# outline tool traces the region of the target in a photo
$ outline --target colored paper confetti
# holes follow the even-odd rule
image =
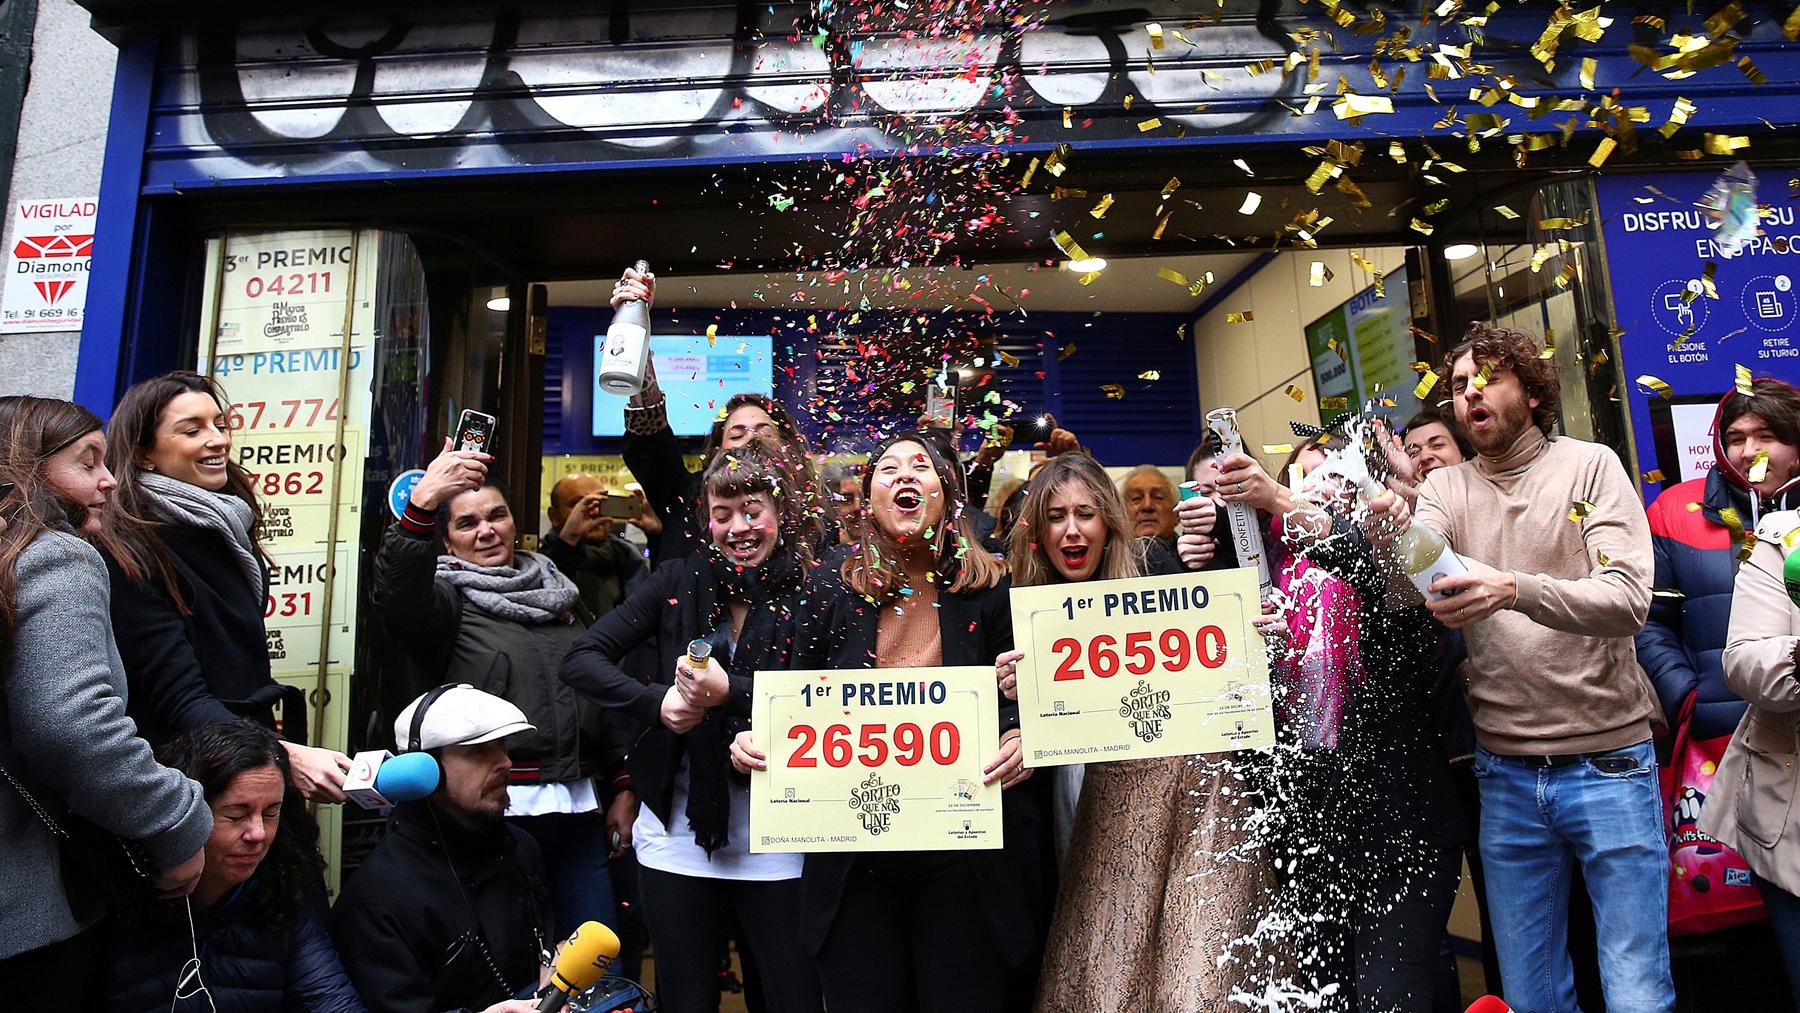
[[[1643,474],[1643,479],[1647,482],[1659,484],[1665,482],[1665,477],[1663,473],[1660,469],[1653,469]]]
[[[1428,367],[1414,389],[1414,396],[1422,400],[1435,386],[1441,377]]]
[[[1140,380],[1151,381],[1153,382],[1161,379],[1160,371],[1155,370],[1148,370],[1140,372],[1137,376]]]
[[[1254,312],[1247,310],[1240,312],[1227,312],[1226,324],[1239,324],[1254,321]]]
[[[1298,403],[1304,402],[1306,394],[1303,388],[1293,384],[1289,384],[1284,388],[1284,393]]]
[[[1766,449],[1758,449],[1745,473],[1746,478],[1751,484],[1761,483],[1766,479],[1769,465],[1769,456]]]
[[[1101,389],[1107,399],[1112,400],[1119,400],[1125,397],[1125,389],[1120,385],[1115,383],[1101,384]]]
[[[1635,382],[1640,386],[1649,389],[1667,401],[1672,397],[1673,389],[1668,382],[1649,374],[1644,374],[1637,377]]]
[[[1262,445],[1261,450],[1265,455],[1276,456],[1289,454],[1293,452],[1295,448],[1290,444],[1283,443],[1279,444],[1266,444]]]
[[[1568,519],[1573,523],[1579,524],[1587,519],[1595,508],[1593,503],[1582,500],[1575,500],[1568,514]]]
[[[1753,377],[1749,368],[1741,364],[1736,364],[1734,368],[1735,378],[1735,387],[1737,392],[1747,397],[1752,396],[1753,390]]]
[[[1260,193],[1252,191],[1247,193],[1238,211],[1241,215],[1252,215],[1260,206],[1262,198]]]

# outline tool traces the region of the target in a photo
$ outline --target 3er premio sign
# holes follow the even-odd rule
[[[15,203],[14,222],[7,262],[7,275],[0,307],[0,332],[80,330],[88,287],[97,203],[95,198],[58,198]]]

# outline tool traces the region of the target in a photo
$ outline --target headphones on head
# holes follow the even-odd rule
[[[409,729],[408,737],[402,751],[411,753],[424,751],[422,745],[422,733],[425,715],[430,706],[444,694],[462,684],[452,684],[446,683],[431,690],[421,698],[414,710]]]

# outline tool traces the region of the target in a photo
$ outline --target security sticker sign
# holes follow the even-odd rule
[[[89,281],[97,205],[96,198],[58,198],[15,203],[12,245],[8,251],[6,282],[0,300],[0,332],[60,331],[81,329]]]

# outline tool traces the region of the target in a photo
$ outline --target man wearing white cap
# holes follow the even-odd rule
[[[441,777],[428,798],[396,804],[385,834],[344,888],[332,914],[332,933],[347,970],[366,1006],[375,1013],[439,1013],[446,1010],[483,1010],[487,1013],[534,1013],[536,1005],[518,1000],[537,989],[549,946],[550,909],[538,849],[529,835],[503,822],[511,764],[505,745],[506,736],[534,729],[517,706],[465,684],[440,686],[410,703],[395,721],[397,751],[428,753],[437,759]]]

